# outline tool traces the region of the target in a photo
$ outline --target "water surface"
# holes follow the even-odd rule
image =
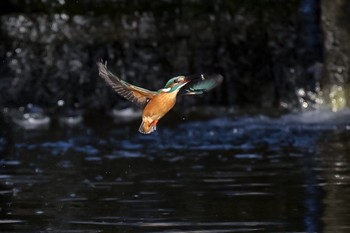
[[[74,127],[65,126],[53,121],[46,128],[26,130],[11,123],[5,125],[0,141],[1,160],[0,173],[0,231],[5,232],[189,232],[201,233],[240,232],[347,232],[350,227],[350,167],[349,163],[350,133],[350,115],[348,110],[340,113],[314,112],[287,115],[276,119],[260,116],[189,118],[182,119],[173,115],[161,122],[156,133],[149,135],[142,135],[137,132],[139,121],[127,123],[102,115],[94,115],[85,118],[83,122]]]

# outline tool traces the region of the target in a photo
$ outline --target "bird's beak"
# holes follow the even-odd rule
[[[205,80],[205,78],[203,74],[195,74],[197,75],[183,76],[182,76],[175,81],[176,83],[180,85],[179,88],[183,87],[185,85],[190,82],[195,81]]]
[[[184,81],[188,83],[188,82],[195,81],[205,80],[206,79],[204,75],[205,74],[194,74],[196,75],[184,76],[185,77]]]

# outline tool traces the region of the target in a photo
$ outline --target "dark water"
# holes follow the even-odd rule
[[[289,115],[276,119],[261,116],[251,117],[220,117],[205,119],[185,119],[174,123],[171,119],[179,119],[177,115],[169,116],[161,122],[155,134],[145,136],[136,132],[139,122],[123,123],[102,115],[89,116],[82,124],[73,127],[63,126],[54,121],[45,129],[25,130],[11,124],[4,131],[0,140],[1,156],[0,179],[0,232],[175,232],[213,233],[230,232],[350,232],[350,168],[349,164],[350,134],[350,110],[341,113],[313,112],[296,115]]]

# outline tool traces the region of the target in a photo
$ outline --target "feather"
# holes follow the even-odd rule
[[[112,73],[107,69],[107,62],[103,63],[102,61],[98,62],[97,63],[99,71],[99,76],[105,80],[118,94],[122,96],[126,99],[133,103],[134,103],[140,107],[144,107],[149,101],[151,99],[158,94],[157,93],[157,92],[150,91],[146,89],[132,85],[127,82],[120,79]]]
[[[221,74],[217,74],[211,75],[201,74],[200,77],[199,81],[192,81],[187,84],[182,88],[181,93],[181,94],[186,95],[198,95],[211,90],[220,84],[223,80],[223,76],[219,75]]]

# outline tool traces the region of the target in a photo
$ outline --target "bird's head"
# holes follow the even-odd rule
[[[186,77],[184,76],[179,76],[177,77],[171,78],[161,90],[161,92],[165,92],[168,93],[173,92],[179,90],[180,90],[180,88],[187,84],[190,80],[186,80]]]
[[[188,83],[191,82],[197,83],[197,85],[196,85],[188,90],[187,90],[186,94],[199,94],[199,92],[203,93],[202,92],[210,90],[220,83],[221,83],[222,79],[222,75],[212,75],[210,76],[202,74],[194,74],[196,75],[184,76],[178,76],[169,80],[162,89],[160,89],[161,92],[172,93],[170,92],[178,91],[184,86]]]

